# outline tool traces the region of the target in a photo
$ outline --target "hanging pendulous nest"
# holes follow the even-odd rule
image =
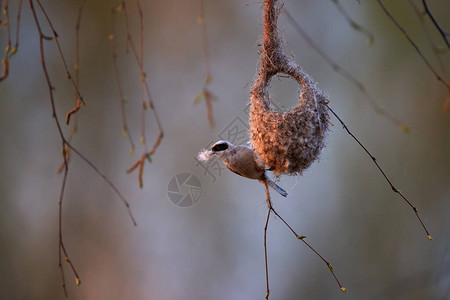
[[[263,44],[260,70],[251,91],[250,134],[254,151],[259,157],[260,163],[273,170],[275,175],[287,174],[292,175],[301,174],[303,170],[309,167],[318,157],[324,145],[324,141],[328,127],[328,117],[326,105],[329,101],[307,74],[295,63],[293,59],[285,54],[282,45],[282,41],[277,32],[277,19],[282,9],[282,5],[275,9],[266,6],[264,17],[264,27]],[[295,79],[301,87],[301,91],[298,105],[283,113],[279,113],[271,108],[268,90],[272,76],[281,73],[285,74]]]

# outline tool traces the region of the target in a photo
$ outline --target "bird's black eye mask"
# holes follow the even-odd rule
[[[216,152],[223,151],[227,149],[228,149],[228,144],[226,143],[223,143],[216,145],[212,147],[212,151]]]

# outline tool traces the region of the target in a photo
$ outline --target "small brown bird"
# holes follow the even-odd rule
[[[255,155],[253,151],[249,146],[241,145],[234,145],[230,142],[221,140],[217,142],[212,146],[211,153],[217,155],[227,167],[231,171],[241,176],[252,179],[256,179],[263,184],[265,182],[276,191],[285,197],[288,195],[286,191],[281,188],[266,175],[266,169],[257,163]]]

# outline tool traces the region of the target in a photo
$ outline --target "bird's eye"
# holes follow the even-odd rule
[[[220,143],[222,144],[218,144],[212,147],[212,150],[216,152],[223,151],[227,149],[228,149],[228,144],[224,143]]]

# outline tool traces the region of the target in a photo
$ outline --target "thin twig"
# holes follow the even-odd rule
[[[383,4],[381,0],[377,0],[378,3],[384,12],[395,25],[403,34],[414,48],[424,62],[432,73],[436,76],[436,79],[446,86],[448,88],[450,88],[450,86],[437,72],[426,58],[417,45],[408,34],[404,28],[400,25]]]
[[[267,244],[267,231],[270,218],[271,210],[272,212],[272,207],[268,185],[266,181],[264,181],[265,188],[266,192],[266,202],[268,206],[268,211],[265,225],[264,230],[264,243],[265,261],[265,265],[266,285],[266,292],[265,299],[268,299],[269,297],[270,292],[269,287],[269,276],[268,265]]]
[[[40,1],[41,0],[36,0],[36,1],[41,9],[41,10],[44,15],[46,20],[52,31],[53,37],[57,46],[57,48],[66,72],[66,77],[71,81],[79,100],[80,101],[84,104],[86,103],[85,102],[81,94],[78,86],[73,77],[72,77],[67,65],[66,60],[63,54],[61,46],[58,39],[58,35],[46,11]],[[66,120],[66,124],[69,124],[70,118],[73,113],[79,110],[80,109],[75,107],[72,111],[68,113]]]
[[[390,186],[394,193],[395,193],[399,194],[404,201],[412,208],[415,214],[427,235],[428,240],[432,240],[431,236],[423,222],[418,213],[418,209],[414,206],[412,204],[392,183],[391,181],[385,173],[378,163],[376,159],[359,140],[350,131],[346,125],[342,120],[334,111],[328,104],[327,106],[328,110],[336,117],[343,127],[347,132],[359,145],[367,154],[372,160],[387,182]]]
[[[68,148],[69,148],[83,160],[98,174],[105,180],[124,203],[127,209],[129,215],[134,225],[136,225],[136,222],[131,212],[129,204],[117,188],[97,167],[75,148],[70,143],[66,138],[63,132],[56,110],[56,106],[54,96],[54,88],[51,82],[45,59],[44,44],[44,40],[52,40],[43,33],[34,5],[33,0],[29,0],[30,6],[39,36],[40,57],[42,68],[48,89],[51,107],[52,115],[55,121],[62,145],[62,154],[64,162],[64,173],[59,197],[58,204],[59,208],[58,223],[58,232],[59,256],[58,265],[60,269],[63,290],[66,297],[68,296],[64,272],[64,267],[62,261],[63,255],[65,261],[68,263],[75,277],[75,281],[77,285],[81,285],[80,277],[75,267],[70,258],[63,241],[63,232],[62,228],[63,220],[63,209],[62,209],[69,168],[66,152]],[[55,36],[56,38],[56,33],[52,27]],[[46,17],[48,22],[49,22],[48,16]],[[35,0],[39,3],[39,0]]]
[[[6,19],[7,37],[8,40],[7,45],[5,51],[5,58],[7,58],[7,56],[9,53],[11,49],[11,30],[9,12],[9,0],[6,0],[6,2],[2,12],[5,15]]]
[[[139,67],[143,97],[142,108],[142,131],[141,140],[144,144],[145,150],[141,157],[132,167],[127,170],[127,174],[133,172],[139,165],[139,173],[138,175],[140,188],[144,187],[142,179],[144,166],[146,160],[151,161],[151,157],[155,153],[161,142],[164,136],[164,134],[161,121],[157,112],[151,95],[149,86],[144,68],[144,35],[143,12],[139,0],[136,0],[136,4],[139,16],[140,34],[140,54],[137,50],[133,41],[129,27],[127,7],[124,0],[122,2],[122,3],[125,16],[127,32],[127,43],[130,47],[133,55]],[[150,151],[148,149],[145,137],[145,119],[144,117],[147,106],[151,109],[157,125],[159,132],[158,136]]]
[[[271,209],[276,216],[288,227],[295,236],[295,237],[301,241],[317,255],[327,266],[332,274],[332,275],[342,291],[342,292],[347,293],[347,290],[341,284],[334,272],[333,266],[322,256],[308,243],[304,240],[307,237],[298,235],[286,221],[274,210],[273,206],[271,206]]]
[[[432,49],[439,64],[441,71],[446,79],[447,78],[449,77],[446,70],[446,67],[439,52],[438,47],[433,41],[431,37],[431,35],[425,23],[424,14],[424,12],[420,10],[413,0],[409,0],[409,2],[412,7],[416,13],[425,32],[425,35]]]
[[[19,44],[19,38],[20,26],[21,16],[22,4],[22,0],[19,0],[19,4],[17,16],[16,27],[15,45],[12,50],[11,52],[11,56],[17,53]]]
[[[122,1],[118,8],[117,12],[124,11],[126,25],[127,39],[127,51],[129,46],[132,51],[131,51],[140,70],[142,97],[143,97],[141,107],[142,107],[141,114],[141,130],[140,141],[144,146],[145,152],[149,151],[148,150],[148,146],[146,140],[146,130],[145,119],[147,107],[145,96],[145,88],[144,84],[145,76],[145,72],[143,72],[143,63],[141,57],[143,54],[143,43],[140,49],[140,55],[137,50],[132,38],[130,28],[128,16],[128,11],[127,6],[124,0]],[[141,21],[143,16],[139,11],[139,16],[141,20],[139,21],[140,25],[140,36],[139,40],[143,42],[143,21]]]
[[[113,66],[117,85],[120,99],[120,103],[122,120],[122,135],[127,136],[131,147],[130,153],[134,153],[135,149],[135,145],[131,133],[128,129],[126,113],[125,104],[126,99],[122,84],[122,81],[118,67],[117,59],[118,55],[117,52],[117,48],[115,40],[115,14],[119,12],[123,9],[123,5],[120,3],[118,7],[112,9],[112,32],[109,38],[111,39],[112,50]]]
[[[142,111],[141,134],[141,141],[143,141],[146,153],[148,151],[147,147],[146,136],[146,117],[145,119],[147,107],[145,93],[146,88],[145,85],[146,75],[144,71],[144,31],[143,14],[138,0],[136,0],[136,4],[138,9],[139,21],[139,29],[140,27],[139,34],[139,54],[137,54],[139,67],[141,74],[141,79],[142,101]],[[131,33],[130,36],[131,38]]]
[[[394,124],[405,133],[409,132],[408,126],[394,115],[380,106],[371,95],[370,95],[365,86],[348,71],[341,66],[321,49],[314,41],[310,35],[306,33],[306,32],[285,8],[283,11],[286,16],[288,21],[299,35],[317,52],[332,69],[340,74],[354,85],[359,89],[361,93],[365,95],[365,98],[374,112],[385,117],[389,121]]]
[[[347,21],[353,29],[360,32],[365,35],[368,39],[368,45],[372,45],[374,41],[374,35],[367,29],[362,26],[352,19],[350,15],[347,11],[341,4],[338,0],[331,0],[336,6],[339,11]]]
[[[272,212],[278,217],[289,230],[293,233],[296,238],[302,242],[320,258],[327,266],[332,275],[342,292],[347,293],[346,287],[343,287],[334,272],[333,266],[316,250],[310,244],[305,241],[306,236],[298,235],[293,229],[278,213],[274,208],[270,198],[270,195],[267,183],[265,181],[264,183],[266,190],[266,203],[268,206],[268,214],[264,231],[264,243],[265,253],[266,275],[266,284],[267,288],[266,299],[268,298],[269,294],[268,268],[267,250],[266,243],[266,235],[270,214]]]
[[[449,78],[447,70],[443,60],[440,54],[441,54],[438,47],[433,41],[431,37],[431,35],[426,25],[425,26],[424,14],[427,14],[423,12],[422,12],[412,0],[409,0],[410,5],[412,6],[416,13],[425,32],[426,37],[432,49],[438,63],[441,71],[443,75],[446,79],[446,82],[450,85],[450,78]],[[447,95],[445,101],[444,99],[443,108],[444,111],[448,111],[450,107],[450,87],[447,90]]]
[[[7,31],[7,45],[5,49],[4,59],[2,61],[2,67],[3,73],[0,77],[0,82],[6,79],[9,75],[9,70],[10,66],[9,61],[13,55],[14,56],[18,50],[18,45],[20,28],[20,24],[22,4],[22,0],[19,0],[16,25],[15,39],[15,44],[13,48],[10,47],[12,46],[11,33],[10,17],[9,8],[9,0],[6,0],[4,8],[2,8],[2,2],[0,2],[0,8],[7,19],[0,21],[0,26],[5,26]]]
[[[215,126],[215,120],[214,122],[212,103],[217,97],[210,91],[209,86],[212,81],[212,74],[210,62],[210,57],[209,42],[204,7],[204,0],[200,0],[200,16],[197,20],[197,22],[202,28],[202,41],[203,51],[205,59],[206,69],[206,77],[204,85],[202,90],[196,97],[194,101],[194,105],[198,103],[204,98],[207,110],[207,117],[209,124],[211,128]]]
[[[122,194],[112,181],[102,172],[88,159],[78,150],[71,145],[70,143],[66,142],[66,145],[75,153],[86,163],[106,182],[120,199],[122,201],[126,208],[129,216],[134,226],[137,226],[137,223],[131,211],[130,205],[129,203]]]
[[[75,53],[74,74],[74,78],[75,82],[78,87],[80,86],[79,74],[80,62],[80,40],[79,35],[81,23],[81,19],[85,4],[86,4],[87,0],[83,0],[78,10],[78,13],[76,21],[75,30]],[[82,102],[75,91],[75,105],[73,109],[67,113],[66,118],[66,122],[68,125],[71,114],[74,114],[74,121],[72,123],[72,128],[69,135],[68,139],[69,143],[71,142],[73,137],[78,130],[78,126],[79,114],[75,114],[80,109]],[[70,147],[65,147],[66,155],[66,159],[69,164],[71,157]],[[62,172],[64,168],[64,161],[60,166],[57,171],[58,174]]]
[[[76,51],[74,69],[74,80],[77,86],[80,87],[80,70],[79,72],[80,66],[80,34],[81,20],[85,5],[88,0],[81,0],[83,1],[78,9],[78,13],[76,21],[75,30],[75,37]],[[69,141],[71,141],[73,135],[77,132],[78,126],[78,119],[79,114],[75,114],[75,119],[73,123],[71,133],[69,137]],[[77,94],[75,101],[75,107],[72,112],[68,114],[68,116],[76,112],[80,109],[81,104],[81,100]],[[70,122],[67,118],[66,123]]]
[[[431,12],[428,7],[426,0],[422,0],[423,6],[424,6],[425,12],[430,18],[444,40],[446,44],[448,49],[450,49],[450,45],[448,37],[449,35],[449,33],[444,32],[444,31],[436,20]]]
[[[58,265],[61,271],[62,281],[62,286],[66,297],[68,297],[64,274],[64,268],[62,262],[62,251],[66,261],[70,261],[69,256],[64,246],[62,228],[62,206],[64,197],[64,193],[69,169],[65,154],[66,142],[56,111],[53,90],[54,92],[54,88],[51,83],[48,71],[46,66],[44,50],[44,36],[38,20],[36,12],[34,7],[33,0],[29,0],[30,5],[36,25],[39,33],[40,49],[41,63],[44,74],[48,87],[52,110],[52,115],[55,120],[56,124],[62,143],[63,154],[64,164],[64,174],[60,194],[58,203],[59,207],[59,211],[58,224],[59,231],[58,235],[59,239],[59,258]],[[78,274],[73,264],[69,263],[70,266],[75,276],[76,283],[80,282]]]
[[[6,0],[6,2],[4,8],[3,7],[2,9],[0,4],[0,8],[5,16],[6,20],[2,21],[2,25],[6,26],[7,34],[7,45],[5,49],[4,59],[2,61],[3,70],[3,74],[0,78],[0,82],[4,80],[8,77],[9,73],[9,54],[11,50],[11,32],[10,27],[9,8],[9,0]]]

